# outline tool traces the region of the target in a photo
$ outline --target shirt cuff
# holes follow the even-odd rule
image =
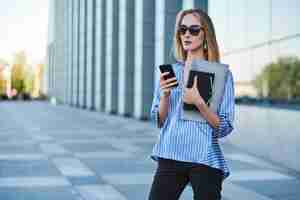
[[[231,133],[233,129],[233,125],[232,124],[230,121],[226,116],[227,115],[220,114],[222,115],[219,115],[220,122],[218,127],[214,129],[214,131],[216,135],[217,138],[221,138],[226,136]]]

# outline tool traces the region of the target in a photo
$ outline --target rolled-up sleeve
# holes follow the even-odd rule
[[[153,98],[150,114],[151,121],[153,121],[159,129],[160,127],[161,129],[161,126],[159,118],[159,113],[160,97],[160,92],[159,81],[160,80],[156,81],[153,94]]]
[[[218,111],[218,115],[220,120],[220,122],[218,127],[214,129],[214,134],[216,134],[216,137],[219,138],[225,137],[231,133],[233,129],[233,125],[235,112],[235,106],[234,87],[234,83],[233,76],[231,71],[229,71],[226,82],[225,86],[224,93],[221,104]]]

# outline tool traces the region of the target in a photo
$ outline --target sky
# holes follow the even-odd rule
[[[44,62],[46,53],[47,36],[48,26],[48,0],[0,0],[0,57],[10,62],[12,61],[12,57],[14,53],[18,51],[25,50],[28,56],[29,62],[33,64],[35,63]]]

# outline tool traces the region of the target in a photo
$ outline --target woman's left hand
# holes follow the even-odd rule
[[[197,105],[201,104],[199,105],[205,104],[205,102],[201,96],[197,88],[197,76],[194,77],[193,87],[191,88],[185,88],[184,91],[183,101],[188,104],[192,104],[196,105],[199,104]]]

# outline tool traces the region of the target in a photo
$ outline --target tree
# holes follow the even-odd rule
[[[3,68],[5,67],[1,68],[1,63],[0,65],[0,95],[5,94],[6,88],[6,81],[4,75],[4,71]]]
[[[12,88],[14,88],[16,89],[18,93],[23,93],[25,88],[25,68],[27,64],[27,60],[25,51],[21,51],[15,54],[12,69]]]
[[[6,80],[4,72],[6,64],[7,66],[8,64],[8,62],[3,59],[0,58],[0,95],[5,94],[6,92],[6,84],[7,80]]]
[[[24,81],[24,92],[28,94],[32,94],[34,89],[34,72],[31,68],[27,68],[25,72]]]
[[[275,62],[273,62],[265,66],[265,67],[261,74],[258,75],[254,81],[254,83],[258,91],[259,97],[267,97],[275,99],[289,99],[287,100],[293,99],[300,98],[300,61],[297,57],[291,56],[286,57],[282,57]],[[263,92],[266,88],[267,92]]]

